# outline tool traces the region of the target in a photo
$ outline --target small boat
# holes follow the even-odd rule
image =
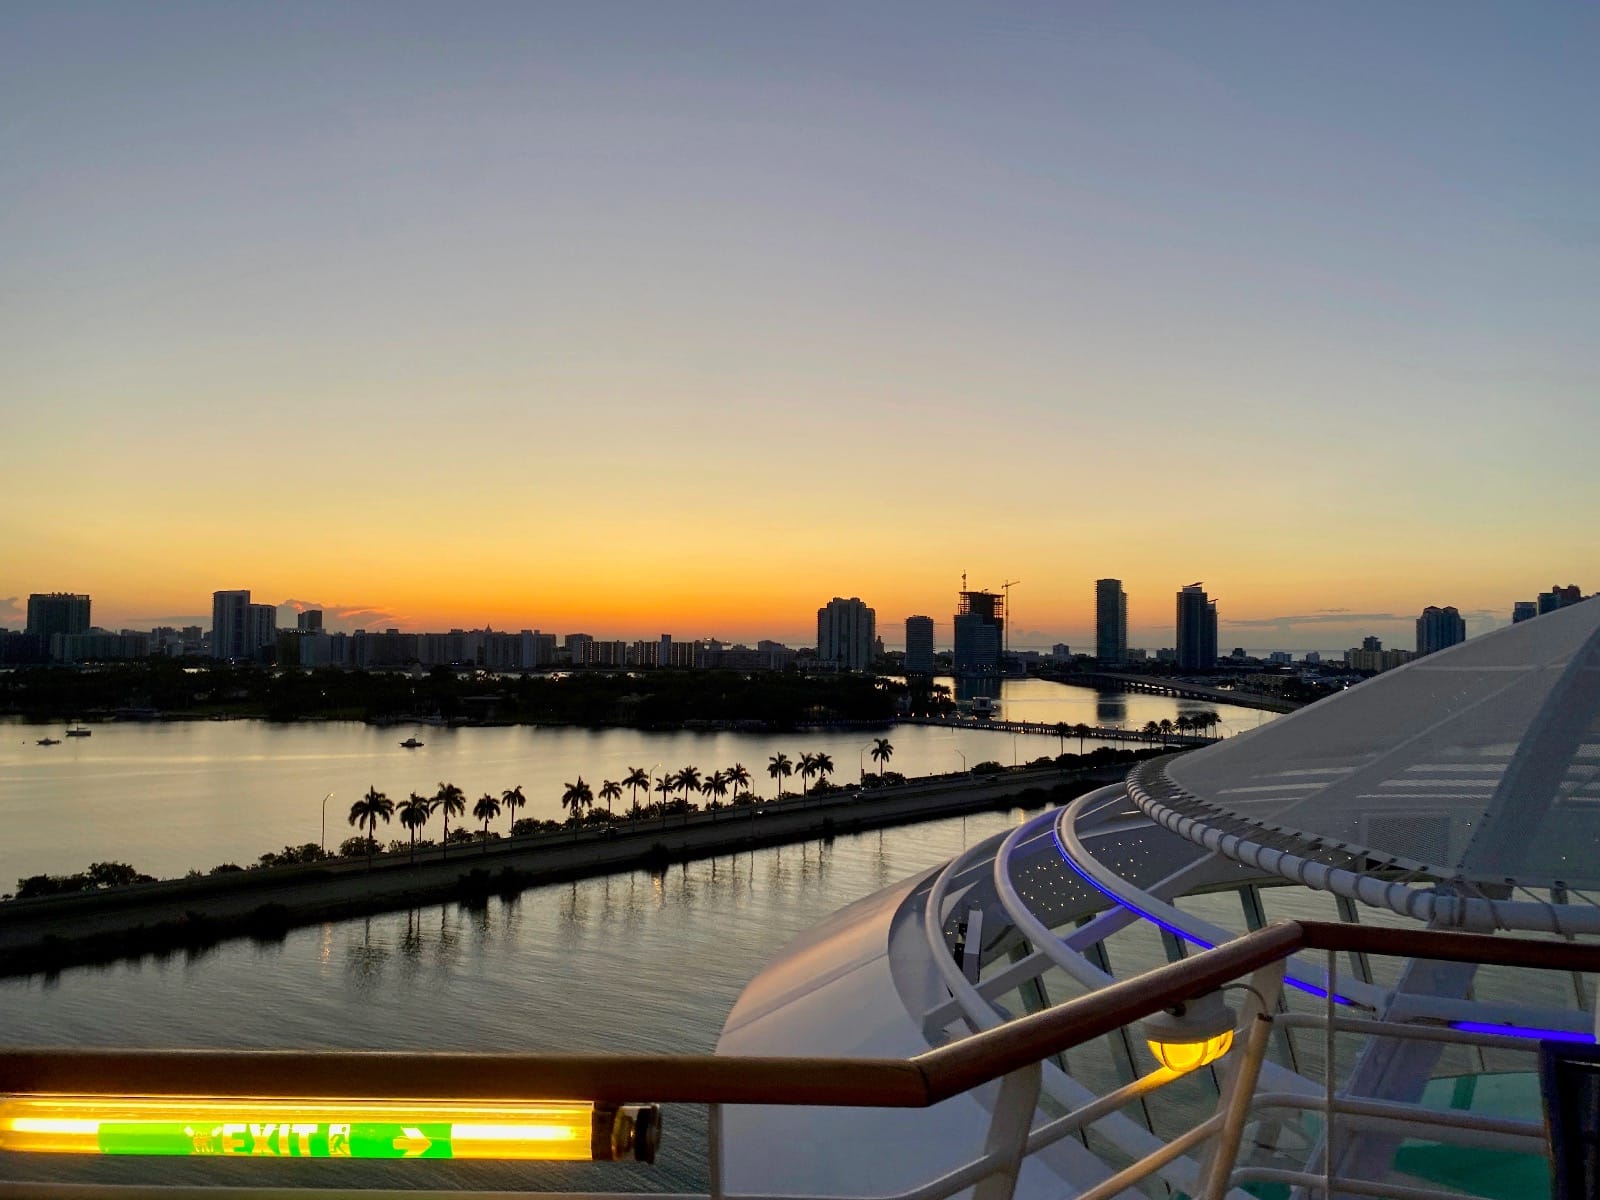
[[[92,729],[80,726],[69,727],[65,732],[65,736],[70,737],[88,737],[92,736]]]
[[[404,748],[419,748],[425,744],[413,736],[398,744]]]
[[[60,739],[48,737],[37,739],[37,744],[43,746],[57,745],[60,744]]]

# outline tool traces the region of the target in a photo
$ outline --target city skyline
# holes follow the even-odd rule
[[[0,234],[10,251],[0,333],[2,625],[18,628],[27,593],[61,587],[97,595],[102,625],[202,619],[219,585],[324,608],[342,627],[591,629],[596,635],[804,639],[819,596],[865,596],[889,628],[914,612],[944,617],[957,573],[992,589],[1013,578],[1012,648],[1093,644],[1092,578],[1123,580],[1131,646],[1168,645],[1172,589],[1196,578],[1225,598],[1220,645],[1340,650],[1375,632],[1394,643],[1426,604],[1452,603],[1478,635],[1555,577],[1593,578],[1600,364],[1589,324],[1600,298],[1593,227],[1600,154],[1590,133],[1600,15],[1583,7],[1217,10],[1160,2],[1130,13],[1023,4],[997,13],[950,5],[744,9],[688,2],[663,10],[476,8],[471,17],[419,6],[309,10],[12,6],[0,13]]]
[[[303,628],[302,614],[315,613],[319,628],[342,633],[396,629],[410,634],[493,629],[500,633],[538,630],[601,640],[652,640],[664,635],[683,641],[716,640],[732,644],[771,641],[797,647],[818,644],[818,625],[796,630],[753,625],[741,631],[690,626],[674,628],[647,621],[637,626],[612,627],[581,618],[565,626],[544,617],[504,623],[458,620],[433,626],[398,622],[391,614],[369,607],[354,610],[297,601],[251,603],[250,589],[213,591],[209,611],[118,619],[115,610],[101,602],[95,609],[94,628],[108,630],[195,626],[209,630],[216,628],[219,597],[232,596],[254,612],[272,609],[279,629]],[[1355,639],[1411,638],[1416,627],[1417,613],[1352,613],[1335,609],[1319,618],[1317,613],[1298,619],[1319,627],[1319,641],[1297,641],[1291,636],[1254,641],[1247,636],[1275,629],[1290,633],[1291,626],[1217,617],[1217,655],[1226,655],[1234,646],[1263,655],[1273,651],[1308,652],[1337,656],[1352,644],[1337,631],[1346,627],[1360,630]],[[895,635],[909,619],[927,620],[932,625],[934,642],[942,653],[955,649],[954,619],[927,618],[914,613],[876,625],[876,633],[890,650],[902,647]],[[0,598],[0,630],[21,631],[30,599],[90,599],[90,595],[59,592]],[[1124,646],[1153,654],[1160,649],[1179,649],[1176,623],[1169,617],[1166,622],[1128,628],[1150,636],[1128,640]],[[1500,611],[1459,612],[1469,638],[1513,622],[1513,615],[1528,602],[1513,601]],[[1096,655],[1096,608],[1099,586],[1120,581],[1094,580],[1087,628],[1068,631],[1067,641],[1079,654]],[[1046,651],[1062,643],[1062,630],[1023,629],[1014,634],[1013,651]],[[1556,583],[1538,595],[1546,610],[1583,597],[1581,585]],[[1119,600],[1130,603],[1127,593],[1119,589]]]

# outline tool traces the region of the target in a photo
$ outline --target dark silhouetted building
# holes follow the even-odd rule
[[[1096,581],[1096,657],[1102,664],[1121,664],[1127,662],[1127,598],[1119,579],[1107,578]]]
[[[959,595],[958,611],[953,621],[954,631],[953,670],[958,677],[998,676],[1001,672],[1001,660],[1004,642],[1004,598],[1001,594],[978,591],[961,591]]]
[[[25,633],[47,638],[59,634],[85,634],[89,631],[91,599],[88,594],[51,593],[29,595]]]
[[[1428,606],[1416,620],[1416,654],[1421,657],[1465,641],[1465,624],[1457,609],[1452,606],[1443,608]]]
[[[1578,585],[1569,585],[1565,587],[1555,586],[1548,592],[1540,593],[1537,602],[1539,616],[1579,602],[1584,598]],[[88,597],[84,597],[85,603]]]
[[[905,670],[908,675],[932,675],[935,670],[935,624],[932,618],[924,615],[914,615],[906,619],[905,648]]]
[[[273,605],[252,603],[250,590],[246,589],[213,592],[212,657],[232,661],[259,661],[268,649],[275,649],[277,640],[276,609]]]
[[[817,612],[817,656],[821,662],[831,664],[838,670],[865,671],[871,666],[876,635],[874,610],[858,598],[834,598]]]
[[[322,632],[324,627],[323,620],[323,611],[319,609],[309,609],[299,613],[297,619],[297,627],[300,632]]]
[[[1183,587],[1177,594],[1177,606],[1176,615],[1177,663],[1180,669],[1189,670],[1209,669],[1216,666],[1218,629],[1216,602],[1209,599],[1200,582]]]
[[[1538,606],[1536,601],[1518,601],[1514,603],[1511,618],[1512,623],[1516,624],[1531,619],[1539,614]]]

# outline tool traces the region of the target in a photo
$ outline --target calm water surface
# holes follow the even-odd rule
[[[541,888],[476,909],[450,905],[300,930],[275,943],[231,942],[197,956],[179,955],[0,982],[0,1043],[62,1045],[708,1052],[741,989],[778,947],[841,907],[1018,823],[1022,813],[986,814],[718,858],[669,868]],[[538,1172],[545,1186],[703,1188],[704,1110],[676,1105],[668,1112],[662,1158],[655,1168],[595,1165]],[[333,1171],[293,1162],[273,1165],[273,1182],[516,1187],[529,1168],[473,1164],[331,1164]],[[236,1163],[52,1159],[41,1156],[4,1170],[31,1178],[210,1180],[243,1184],[262,1180]]]
[[[706,774],[742,761],[761,793],[773,794],[765,764],[774,753],[827,752],[837,765],[836,783],[875,767],[867,753],[875,734],[887,735],[895,746],[891,767],[908,775],[948,772],[989,759],[1008,764],[1058,752],[1057,738],[911,725],[880,731],[825,731],[776,735],[532,728],[371,727],[356,722],[279,725],[256,721],[97,725],[89,737],[42,748],[35,739],[60,729],[11,721],[0,723],[0,890],[9,891],[20,876],[78,871],[93,861],[115,859],[164,878],[230,861],[248,865],[263,852],[322,838],[322,799],[328,792],[326,842],[332,847],[354,833],[345,820],[351,803],[373,786],[399,801],[413,790],[431,796],[443,780],[460,785],[469,799],[521,785],[530,803],[520,816],[560,819],[563,785],[582,776],[597,789],[603,779],[621,779],[631,766],[668,772],[693,763]],[[1254,710],[1141,695],[1109,694],[1037,680],[1011,680],[1004,683],[1003,715],[1017,720],[1137,726],[1208,707],[1220,713],[1226,731],[1252,727],[1271,716]],[[412,735],[425,743],[420,749],[404,750],[397,744]],[[400,836],[397,824],[379,836]]]
[[[940,821],[544,888],[475,908],[447,905],[300,930],[275,943],[233,942],[209,950],[0,982],[0,1043],[65,1045],[705,1052],[710,1050],[739,991],[779,947],[843,906],[1020,822],[1014,812]],[[527,815],[555,817],[564,780],[620,778],[629,766],[726,766],[742,760],[770,795],[764,764],[773,752],[828,751],[846,778],[872,735],[829,733],[775,736],[528,729],[375,729],[353,724],[290,726],[227,722],[96,727],[93,738],[36,748],[40,727],[0,724],[0,880],[115,857],[164,875],[317,837],[320,797],[330,789],[328,840],[345,837],[344,810],[369,785],[398,796],[452,779],[470,795],[521,784],[531,801]],[[485,1164],[277,1163],[269,1181],[305,1185],[703,1189],[704,1111],[689,1105],[669,1109],[661,1159],[654,1168],[609,1165],[545,1168]],[[893,767],[909,774],[951,770],[987,758],[1008,762],[1056,752],[1056,738],[910,726],[892,729]],[[1142,723],[1201,707],[1156,697],[1109,696],[1039,681],[1011,681],[1003,696],[1007,715],[1022,720]],[[6,1166],[12,1177],[255,1183],[261,1171],[235,1162],[39,1159]],[[1264,719],[1254,711],[1211,705],[1236,729]],[[412,731],[427,744],[411,753],[396,745]]]

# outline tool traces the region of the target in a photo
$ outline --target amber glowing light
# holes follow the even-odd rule
[[[1199,1042],[1167,1042],[1148,1040],[1147,1045],[1158,1062],[1169,1070],[1179,1074],[1188,1072],[1210,1063],[1224,1056],[1232,1046],[1234,1035],[1232,1029]]]

